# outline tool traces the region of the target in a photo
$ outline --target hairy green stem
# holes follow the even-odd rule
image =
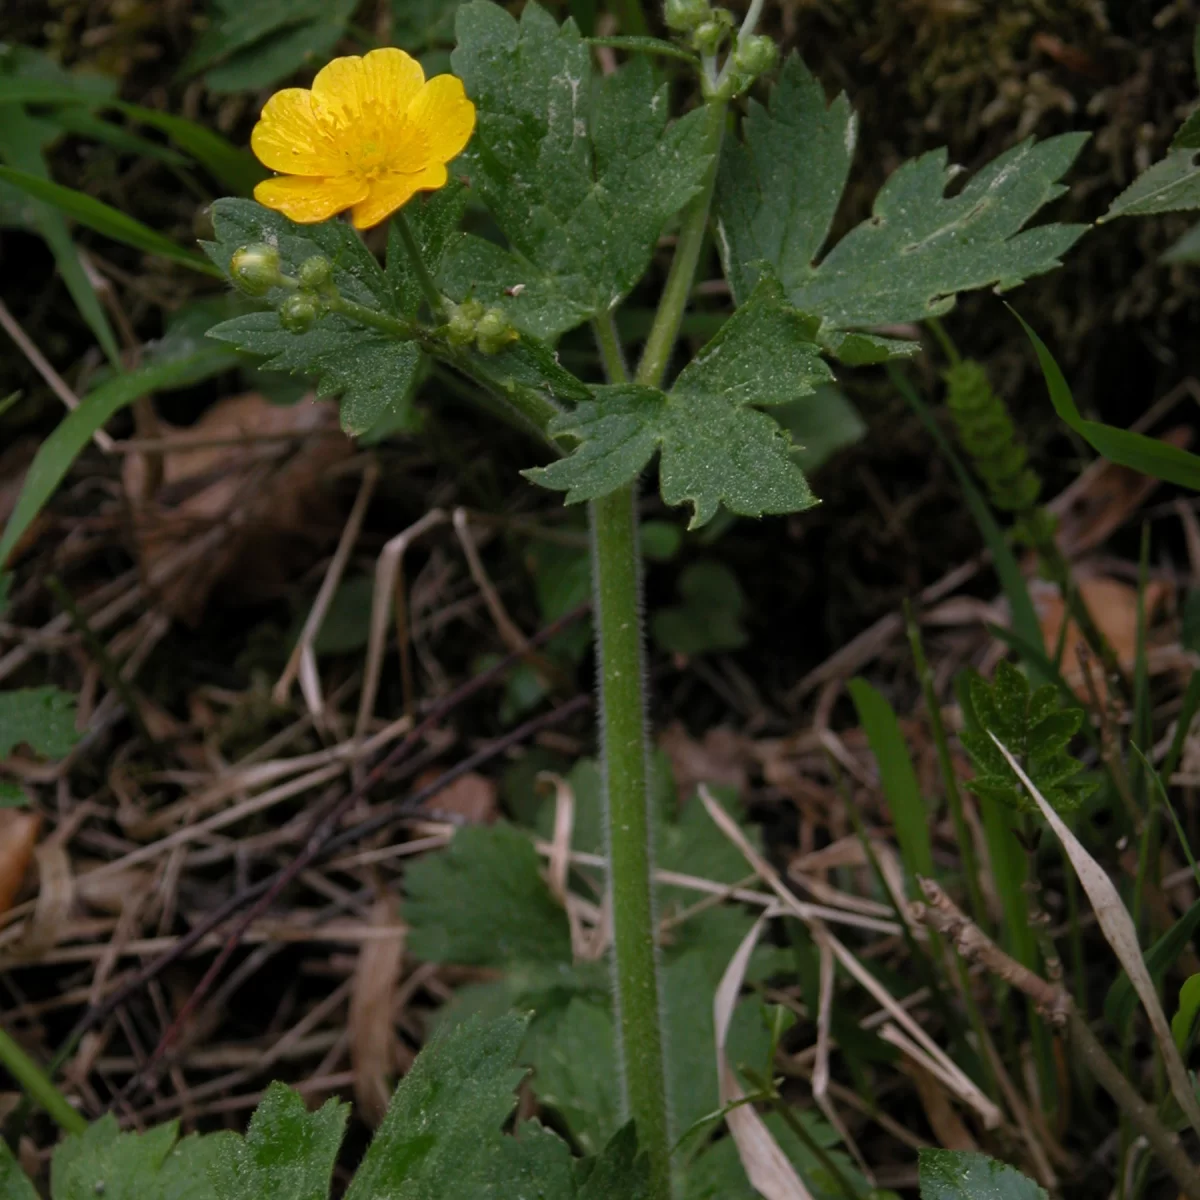
[[[441,318],[444,312],[446,302],[427,267],[411,227],[403,210],[399,208],[394,215],[393,221],[403,243],[419,286],[427,301],[435,318]]]
[[[593,608],[600,672],[600,703],[614,956],[614,978],[618,1017],[618,1036],[627,1111],[636,1122],[639,1144],[649,1155],[654,1200],[669,1196],[669,1138],[653,911],[651,833],[648,802],[648,766],[641,611],[641,586],[635,485],[622,488],[592,503],[590,514],[594,594]]]
[[[62,1129],[69,1133],[79,1134],[87,1129],[87,1120],[73,1108],[47,1075],[4,1030],[0,1028],[0,1063],[29,1097],[44,1109]]]
[[[636,483],[592,502],[590,516],[596,632],[614,958],[614,978],[620,1059],[626,1110],[635,1122],[640,1146],[649,1156],[652,1200],[667,1200],[670,1195],[670,1146],[654,921],[647,728]],[[652,387],[662,384],[690,294],[708,221],[726,105],[722,101],[709,104],[707,151],[712,157],[701,192],[686,209],[676,252],[638,371],[638,382]],[[611,313],[592,323],[609,378],[617,383],[627,376]]]
[[[652,387],[660,386],[666,373],[687,305],[706,232],[718,165],[727,107],[727,101],[715,99],[707,103],[707,121],[705,152],[712,156],[699,193],[685,211],[674,258],[652,327],[643,351],[636,378],[637,383]]]

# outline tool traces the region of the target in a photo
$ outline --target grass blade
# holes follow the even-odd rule
[[[1158,439],[1084,418],[1076,405],[1066,380],[1049,350],[1030,326],[1009,306],[1034,346],[1053,405],[1060,418],[1107,460],[1149,476],[1195,490],[1200,490],[1200,456]]]
[[[1007,748],[994,735],[990,735],[1062,844],[1095,912],[1101,930],[1126,972],[1146,1012],[1164,1062],[1172,1093],[1193,1129],[1200,1131],[1200,1106],[1175,1042],[1154,982],[1142,953],[1133,921],[1111,879],[1046,800]]]
[[[856,678],[849,682],[848,687],[879,769],[881,780],[891,813],[902,858],[911,879],[921,876],[936,879],[929,823],[930,815],[921,793],[916,774],[894,710],[885,697],[864,679]]]
[[[186,249],[144,224],[97,199],[34,174],[0,166],[0,180],[16,187],[65,214],[87,227],[141,251],[163,257],[205,274],[220,278],[223,274],[200,254]]]
[[[889,379],[921,420],[950,464],[963,490],[964,497],[992,557],[993,564],[1010,607],[1014,630],[1028,643],[1039,646],[1042,641],[1041,629],[1024,577],[1003,533],[989,506],[934,418],[928,406],[900,371],[891,366],[888,370]]]
[[[156,390],[178,387],[210,376],[236,363],[237,357],[225,347],[206,345],[186,355],[147,365],[109,380],[89,393],[43,442],[28,470],[20,495],[0,539],[0,564],[5,563],[20,539],[56,489],[91,436],[117,412],[141,397]]]

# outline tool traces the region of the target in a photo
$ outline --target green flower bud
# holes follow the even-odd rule
[[[481,353],[488,355],[497,354],[508,344],[520,338],[518,332],[508,322],[502,311],[497,308],[491,308],[480,317],[475,327],[477,347]]]
[[[261,296],[282,283],[282,276],[280,272],[280,256],[277,248],[264,243],[256,243],[241,247],[233,255],[230,264],[230,271],[234,281],[243,291],[252,296]]]
[[[771,70],[778,60],[778,47],[773,38],[765,35],[752,35],[739,40],[734,50],[733,61],[736,70],[750,77],[755,78]]]
[[[279,308],[279,316],[281,327],[294,334],[302,334],[309,330],[321,313],[322,305],[316,296],[308,292],[298,291],[286,297]]]
[[[690,33],[710,17],[711,11],[709,0],[666,0],[664,8],[664,20],[669,29],[682,33]]]
[[[302,288],[313,291],[319,291],[331,283],[333,276],[333,267],[329,260],[321,255],[315,255],[305,260],[300,266],[298,272],[298,280]]]
[[[709,18],[695,28],[692,37],[692,46],[702,56],[713,56],[717,54],[728,38],[734,24],[732,14],[726,9],[714,9]]]

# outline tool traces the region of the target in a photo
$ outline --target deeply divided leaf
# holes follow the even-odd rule
[[[1200,152],[1195,148],[1173,149],[1168,155],[1145,171],[1113,201],[1103,219],[1107,221],[1120,216],[1151,215],[1175,211],[1200,208]]]
[[[209,331],[211,336],[263,357],[267,368],[316,377],[320,395],[341,395],[342,425],[351,433],[363,433],[386,415],[407,414],[421,354],[415,345],[366,328],[337,314],[325,314],[306,333],[294,334],[281,327],[276,306],[285,293],[278,288],[266,297],[272,308],[225,321]],[[212,206],[216,240],[203,246],[214,263],[227,273],[233,253],[246,244],[265,243],[279,248],[282,272],[293,275],[305,260],[320,253],[334,265],[334,283],[343,297],[383,313],[406,312],[413,296],[406,279],[396,272],[390,280],[354,231],[342,221],[302,226],[249,200],[221,199]]]
[[[219,1152],[208,1170],[218,1200],[326,1200],[350,1107],[331,1098],[315,1113],[309,1113],[301,1096],[279,1082],[272,1083],[252,1117],[244,1138],[232,1134],[219,1140]]]
[[[960,738],[971,756],[978,773],[967,786],[982,798],[1000,801],[1020,811],[1037,812],[1024,787],[990,735],[994,734],[1020,762],[1026,773],[1056,811],[1067,812],[1079,807],[1096,788],[1096,782],[1082,775],[1083,765],[1068,753],[1067,746],[1082,724],[1082,709],[1060,709],[1057,690],[1051,683],[1032,690],[1025,675],[1013,664],[1002,659],[990,684],[977,674],[970,677],[964,714],[965,728]]]
[[[636,59],[611,75],[593,80],[590,49],[571,20],[561,26],[533,1],[525,6],[519,21],[489,0],[478,0],[459,9],[453,66],[478,108],[477,131],[462,160],[473,185],[508,240],[509,250],[475,236],[464,236],[449,252],[440,278],[451,294],[499,304],[518,328],[548,339],[612,308],[644,274],[663,225],[697,192],[705,169],[703,115],[700,110],[670,125],[667,88],[657,84],[647,60]]]
[[[719,244],[734,295],[743,299],[766,267],[775,272],[794,306],[819,318],[825,331],[921,320],[948,311],[958,292],[990,286],[1009,288],[1059,265],[1059,257],[1083,234],[1085,226],[1053,224],[1024,229],[1035,213],[1065,190],[1057,182],[1076,157],[1087,135],[1061,135],[1036,144],[1031,139],[1005,152],[975,174],[957,194],[945,195],[957,172],[948,166],[945,150],[936,150],[904,164],[892,174],[876,199],[871,215],[818,259],[846,179],[854,141],[854,120],[842,96],[826,109],[820,87],[797,56],[787,62],[767,108],[751,103],[741,144],[730,145],[723,160],[718,195]]]
[[[691,504],[693,529],[712,519],[721,504],[736,514],[755,517],[802,510],[816,503],[802,472],[790,456],[790,438],[774,419],[750,406],[780,404],[811,394],[832,376],[812,338],[813,322],[785,304],[774,281],[766,280],[680,375],[669,393],[632,384],[594,388],[594,397],[556,420],[551,432],[576,437],[580,444],[571,456],[525,474],[543,486],[566,491],[568,504],[593,499],[629,482],[659,453],[660,489],[669,505]]]

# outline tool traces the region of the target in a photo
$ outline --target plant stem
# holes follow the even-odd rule
[[[600,735],[604,776],[618,1040],[626,1111],[635,1120],[639,1144],[650,1160],[650,1200],[667,1200],[670,1195],[670,1144],[657,969],[652,879],[651,825],[648,798],[648,749],[636,493],[636,482],[593,502],[590,508],[595,623],[600,700]],[[706,150],[712,157],[701,191],[686,210],[678,245],[638,372],[638,383],[658,387],[665,375],[690,293],[708,221],[726,105],[716,101],[709,103]],[[627,375],[610,313],[593,324],[609,378],[618,382]]]
[[[1071,1008],[1068,1019],[1072,1040],[1083,1061],[1095,1079],[1108,1093],[1134,1128],[1146,1138],[1185,1196],[1192,1200],[1200,1200],[1200,1173],[1184,1152],[1175,1137],[1159,1119],[1153,1107],[1142,1098],[1093,1034],[1086,1021],[1077,1010]]]
[[[87,1129],[87,1120],[72,1107],[46,1074],[4,1030],[0,1028],[0,1063],[20,1086],[27,1095],[47,1112],[62,1129],[69,1133],[81,1134]]]
[[[636,1122],[639,1145],[650,1156],[652,1196],[658,1200],[669,1196],[669,1140],[653,913],[651,834],[647,800],[648,782],[643,648],[640,616],[641,584],[634,484],[593,502],[590,513],[594,592],[594,615],[600,672],[601,736],[605,788],[619,1046],[628,1113]]]
[[[421,340],[426,331],[414,323],[407,320],[380,312],[367,306],[338,295],[325,298],[324,302],[328,311],[346,316],[360,324],[384,333],[399,340]]]
[[[415,276],[435,318],[441,318],[445,308],[445,301],[427,267],[414,234],[403,209],[398,209],[394,215],[394,223],[406,250]]]
[[[727,106],[727,101],[715,99],[707,103],[707,126],[704,150],[712,156],[699,193],[685,211],[674,258],[653,324],[645,345],[636,378],[639,384],[652,387],[660,386],[666,373],[686,308],[706,231],[716,177]]]

